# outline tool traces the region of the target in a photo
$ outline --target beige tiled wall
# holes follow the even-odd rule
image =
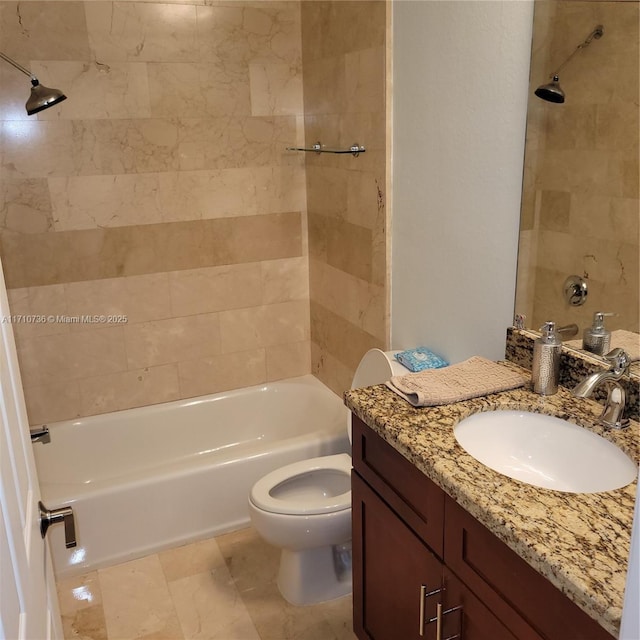
[[[386,123],[385,98],[387,3],[375,0],[332,2],[319,1],[302,2],[302,25],[305,134],[308,145],[318,141],[329,147],[349,148],[353,143],[364,145],[367,151],[356,158],[350,155],[306,154],[306,163],[311,313],[312,367],[315,374],[339,394],[349,388],[354,371],[366,350],[373,347],[386,348],[389,338],[387,265]]]
[[[535,98],[530,99],[529,106],[519,270],[516,310],[528,314],[528,325],[536,329],[547,319],[561,324],[576,323],[583,329],[590,325],[594,311],[615,312],[618,316],[607,320],[610,327],[640,330],[638,296],[640,288],[639,189],[639,43],[640,2],[634,1],[621,2],[591,1],[552,2],[540,1],[536,3],[536,17],[531,84],[532,92],[589,34],[597,24],[604,24],[604,36],[577,54],[560,74],[560,82],[566,94],[565,104],[551,104]],[[565,278],[573,273],[588,278],[589,294],[585,306],[571,307],[564,300],[562,289]]]
[[[69,97],[62,105],[28,118],[24,112],[29,80],[7,64],[0,67],[0,217],[2,257],[13,312],[37,321],[14,322],[30,422],[48,422],[192,396],[310,372],[310,350],[306,194],[304,156],[284,150],[287,145],[303,143],[300,3],[296,2],[106,2],[0,2],[1,50],[32,69],[44,85],[60,87]],[[61,317],[126,315],[127,323],[64,322]]]

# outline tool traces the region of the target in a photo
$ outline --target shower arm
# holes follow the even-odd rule
[[[0,51],[0,58],[7,62],[20,71],[26,75],[30,77],[33,86],[36,86],[40,83],[33,73],[15,61],[5,54]]]
[[[585,40],[585,41],[578,45],[574,51],[569,56],[549,77],[555,79],[563,68],[569,63],[578,52],[587,47],[591,43],[593,39],[598,39],[602,37],[604,32],[603,25],[597,25]]]

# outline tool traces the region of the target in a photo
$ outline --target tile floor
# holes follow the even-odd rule
[[[249,528],[225,535],[169,550],[58,582],[58,590],[66,640],[342,640],[354,640],[350,596],[320,605],[293,607],[280,596],[275,581],[279,559],[279,550],[264,543],[253,529]]]

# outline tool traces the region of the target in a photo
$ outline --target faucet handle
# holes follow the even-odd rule
[[[614,374],[620,377],[626,371],[630,363],[630,359],[627,353],[622,348],[615,348],[604,356],[604,359],[609,363]]]

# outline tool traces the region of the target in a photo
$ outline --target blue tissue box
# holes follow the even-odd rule
[[[416,372],[428,369],[435,369],[445,367],[449,365],[449,363],[426,347],[417,347],[417,348],[406,350],[395,354],[395,359],[412,372]]]

